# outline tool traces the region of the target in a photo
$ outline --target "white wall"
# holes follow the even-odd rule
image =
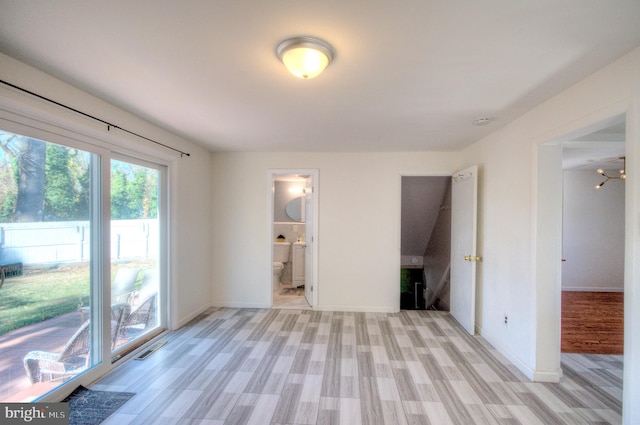
[[[563,185],[563,239],[562,290],[573,291],[624,291],[624,237],[625,233],[624,210],[624,197],[625,183],[620,180],[612,180],[597,190],[593,188],[604,179],[594,171],[583,171],[573,170],[564,172]],[[608,170],[609,175],[617,175],[619,170]]]
[[[169,266],[171,285],[171,326],[175,328],[185,323],[210,306],[210,221],[210,152],[188,141],[162,129],[5,55],[0,54],[0,78],[6,81],[80,110],[150,138],[190,153],[191,157],[183,157],[162,147],[116,130],[107,131],[105,126],[94,121],[19,92],[0,83],[0,114],[4,110],[20,113],[31,118],[16,117],[42,129],[54,130],[59,134],[75,137],[79,134],[84,135],[78,139],[97,146],[162,164],[168,166],[169,193],[171,208],[169,212],[171,257]]]
[[[181,324],[210,305],[268,306],[270,302],[270,234],[267,169],[319,168],[319,308],[367,311],[395,311],[399,306],[398,273],[400,262],[400,175],[405,174],[446,174],[470,164],[480,164],[479,252],[484,261],[479,264],[477,323],[481,334],[531,377],[552,378],[559,373],[559,274],[541,269],[541,252],[559,253],[560,241],[541,247],[541,215],[548,215],[551,222],[559,215],[544,202],[543,170],[551,176],[561,171],[539,169],[549,156],[538,146],[616,114],[627,112],[627,158],[626,211],[624,424],[640,423],[640,408],[633,401],[640,399],[640,328],[640,183],[640,74],[640,48],[631,53],[458,154],[450,153],[229,153],[209,154],[206,150],[18,62],[0,54],[1,78],[190,152],[193,156],[181,159],[136,138],[110,132],[77,116],[0,86],[0,106],[18,106],[85,132],[99,144],[117,147],[120,151],[161,158],[170,164],[171,223],[173,324]],[[510,316],[508,327],[501,322],[504,312]]]
[[[639,279],[636,270],[640,270],[640,185],[634,185],[633,178],[640,178],[640,149],[635,148],[640,135],[640,48],[548,101],[460,153],[219,153],[213,155],[213,198],[218,200],[213,207],[213,305],[269,306],[269,260],[270,227],[268,210],[267,169],[319,168],[319,308],[358,311],[394,311],[398,305],[400,175],[405,174],[445,174],[472,164],[479,164],[479,254],[484,258],[478,265],[477,324],[479,332],[532,379],[553,381],[560,378],[559,319],[560,315],[561,189],[553,184],[562,181],[561,148],[541,146],[564,135],[621,113],[627,113],[627,206],[625,296],[625,423],[640,423],[640,409],[629,401],[640,397],[640,369],[635,358],[640,358],[640,322],[635,311],[640,311]],[[504,314],[509,315],[509,325],[503,323]]]
[[[361,311],[398,311],[399,304],[400,230],[401,175],[418,174],[446,175],[456,170],[456,153],[416,153],[215,153],[212,160],[213,180],[213,198],[217,200],[213,206],[213,285],[212,301],[213,305],[268,307],[270,303],[270,261],[271,226],[267,209],[270,194],[268,188],[268,169],[318,169],[319,227],[318,309]]]
[[[637,147],[640,139],[640,48],[537,107],[464,151],[463,164],[480,164],[479,251],[484,260],[479,265],[477,324],[482,335],[532,378],[540,380],[557,380],[560,375],[559,320],[560,313],[561,191],[561,149],[541,146],[545,143],[556,141],[565,135],[622,113],[627,113],[627,164],[631,164],[626,187],[625,338],[624,424],[640,423],[640,407],[632,403],[640,397],[640,321],[631,319],[640,306],[640,278],[637,274],[640,262],[640,188],[631,181],[640,178],[640,151]],[[505,313],[509,315],[509,324],[505,325],[501,319]]]

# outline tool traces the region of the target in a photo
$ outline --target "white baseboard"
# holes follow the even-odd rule
[[[517,356],[512,353],[487,332],[483,332],[481,328],[477,328],[477,332],[488,342],[502,355],[524,374],[529,380],[536,382],[559,382],[561,375],[561,371],[540,371],[532,369]]]
[[[313,310],[322,311],[351,312],[391,313],[395,313],[399,312],[399,308],[394,308],[390,306],[354,306],[332,305],[321,305],[313,307]],[[272,308],[270,304],[251,303],[235,302],[213,301],[212,307],[243,308],[255,308],[262,309],[267,308]]]
[[[272,308],[270,304],[256,303],[235,302],[215,301],[212,303],[212,307],[240,308],[264,309]]]
[[[322,311],[351,312],[381,313],[395,313],[399,312],[399,309],[388,306],[353,306],[331,305],[321,305],[317,306],[313,306],[313,310]]]
[[[624,287],[567,287],[563,286],[561,291],[572,292],[624,292]]]
[[[210,306],[204,306],[179,319],[176,324],[175,328],[173,328],[173,330],[178,329],[185,325],[202,313],[206,311],[209,307]]]
[[[562,375],[561,371],[559,372],[551,372],[539,371],[535,371],[533,379],[534,382],[539,382],[558,383]]]

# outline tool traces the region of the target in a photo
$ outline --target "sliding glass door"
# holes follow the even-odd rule
[[[132,163],[130,159],[113,159],[111,163],[111,288],[112,327],[114,333],[113,350],[119,353],[146,340],[160,329],[161,296],[160,291],[160,254],[162,203],[164,199],[161,189],[162,169],[152,164]]]
[[[79,385],[72,382],[90,381],[109,370],[112,363],[160,332],[164,328],[165,297],[162,289],[166,226],[165,168],[159,165],[117,155],[106,149],[24,126],[24,133],[38,135],[33,137],[0,129],[0,402],[32,401],[64,385]]]
[[[100,218],[95,206],[100,197],[100,188],[96,179],[99,175],[99,156],[83,150],[0,130],[0,354],[0,401],[30,401],[102,362],[99,338],[92,298],[98,295],[99,279],[95,279],[99,248],[94,230],[99,226]]]

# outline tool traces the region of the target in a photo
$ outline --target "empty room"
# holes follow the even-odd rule
[[[395,2],[130,2],[0,1],[0,399],[6,415],[25,415],[30,407],[68,409],[68,423],[139,424],[626,424],[640,423],[640,162],[640,5],[636,0],[442,2],[407,0]],[[580,311],[617,338],[615,349],[591,352],[566,348],[565,337],[580,328],[584,345],[603,339],[573,312]],[[582,301],[565,303],[570,294]]]

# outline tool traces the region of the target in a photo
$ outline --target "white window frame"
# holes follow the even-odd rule
[[[169,233],[169,207],[170,203],[168,186],[171,163],[166,159],[123,148],[108,141],[89,135],[97,132],[89,125],[80,124],[72,118],[59,117],[56,113],[32,106],[32,99],[26,99],[24,104],[4,96],[0,90],[0,129],[44,141],[82,150],[98,156],[99,169],[93,172],[101,176],[101,186],[99,196],[93,196],[94,207],[101,207],[103,213],[98,217],[92,216],[92,230],[99,237],[92,237],[91,255],[92,269],[92,286],[94,279],[100,279],[101,293],[95,295],[91,302],[100,307],[92,310],[92,318],[102,318],[101,327],[92,329],[94,335],[102,335],[94,341],[92,356],[96,356],[97,364],[75,378],[66,382],[39,398],[38,401],[55,401],[61,399],[79,385],[86,386],[95,381],[164,335],[169,329],[171,305],[169,286]],[[106,342],[110,340],[110,308],[104,308],[104,301],[110,299],[110,286],[103,283],[110,282],[110,171],[111,159],[120,159],[160,170],[159,182],[162,192],[159,196],[159,216],[164,218],[160,223],[160,244],[159,263],[161,279],[160,284],[160,317],[160,332],[154,333],[154,337],[116,360],[112,360],[111,344]],[[99,322],[93,319],[94,326],[99,326]]]

